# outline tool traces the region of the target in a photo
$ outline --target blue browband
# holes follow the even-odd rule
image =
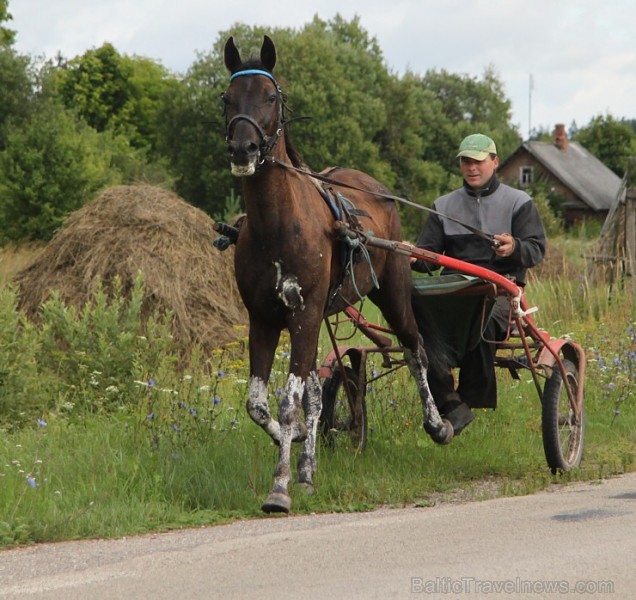
[[[266,71],[257,69],[249,69],[234,73],[230,78],[230,81],[233,81],[237,77],[247,75],[260,75],[268,77],[273,83],[278,84],[272,74]]]

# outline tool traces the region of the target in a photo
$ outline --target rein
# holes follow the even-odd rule
[[[263,160],[282,167],[316,179],[326,183],[371,194],[386,199],[395,201],[414,208],[428,212],[449,220],[462,226],[474,234],[488,241],[493,244],[496,243],[494,236],[465,223],[455,218],[444,214],[431,208],[423,206],[407,199],[394,195],[362,188],[354,185],[338,181],[307,169],[303,169],[287,163],[271,155],[266,155]]]

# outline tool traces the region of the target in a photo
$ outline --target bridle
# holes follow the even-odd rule
[[[257,131],[261,139],[259,146],[259,164],[263,164],[265,158],[269,156],[282,135],[285,124],[284,118],[285,100],[286,98],[280,86],[272,74],[267,71],[259,69],[247,69],[233,74],[230,78],[230,82],[240,76],[245,76],[260,75],[268,78],[275,84],[278,107],[278,121],[274,135],[268,135],[254,118],[247,114],[237,114],[228,121],[226,120],[226,142],[231,141],[237,123],[241,121],[245,121],[251,124]]]

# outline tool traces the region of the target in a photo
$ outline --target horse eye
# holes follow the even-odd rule
[[[227,94],[226,92],[222,92],[220,95],[220,98],[223,103],[223,104],[227,105],[229,101],[228,98]]]
[[[271,94],[268,98],[268,103],[272,104],[276,102],[277,98],[277,95],[275,94]]]

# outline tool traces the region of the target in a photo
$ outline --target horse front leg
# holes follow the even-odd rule
[[[298,462],[298,470],[299,484],[306,492],[311,494],[315,492],[313,481],[313,475],[316,470],[316,447],[319,419],[322,408],[322,387],[317,373],[315,370],[310,373],[306,383],[305,393],[303,399],[303,405],[307,430],[307,436],[303,446],[303,450]]]
[[[249,353],[250,357],[250,376],[248,396],[246,403],[247,412],[253,421],[257,424],[278,444],[280,440],[280,427],[278,422],[273,419],[269,408],[267,383],[271,370],[276,349],[281,331],[266,327],[250,319]]]
[[[421,339],[420,339],[417,346],[417,351],[413,352],[406,347],[404,351],[404,356],[411,374],[415,378],[418,388],[422,404],[423,414],[423,427],[430,437],[437,443],[442,444],[449,444],[453,438],[454,433],[452,424],[447,420],[441,417],[433,399],[428,383],[427,376],[428,360]]]
[[[291,499],[288,493],[288,487],[291,476],[290,464],[291,460],[291,445],[294,438],[294,433],[298,428],[298,424],[301,420],[300,409],[305,387],[305,383],[300,376],[291,373],[289,377],[284,392],[279,401],[279,409],[278,413],[280,429],[279,448],[279,459],[275,471],[273,487],[262,506],[262,510],[267,513],[276,512],[288,513],[291,507]]]
[[[290,372],[284,392],[279,400],[278,420],[280,425],[279,460],[276,468],[273,487],[261,509],[266,512],[283,512],[288,513],[291,507],[291,499],[288,493],[288,487],[291,476],[291,445],[293,441],[305,441],[299,463],[300,484],[310,491],[313,491],[312,475],[315,469],[315,442],[321,405],[321,397],[320,384],[314,367],[321,321],[321,312],[306,310],[300,315],[292,316],[289,327],[291,342]],[[304,406],[307,421],[303,420],[301,414]],[[303,434],[302,440],[299,439],[299,433]]]

